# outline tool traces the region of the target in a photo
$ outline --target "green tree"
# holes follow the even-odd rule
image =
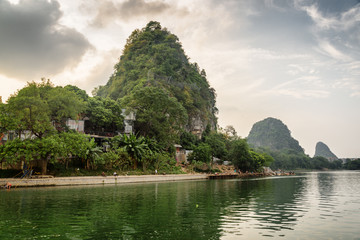
[[[199,140],[196,135],[192,134],[192,133],[185,131],[181,134],[180,139],[180,143],[183,148],[189,150],[193,150],[196,146],[198,144]]]
[[[320,170],[325,168],[329,168],[330,164],[330,162],[325,157],[317,156],[312,159],[312,165],[314,169],[318,169]]]
[[[253,151],[255,150],[250,149],[249,154],[250,152],[251,159],[249,159],[250,164],[251,168],[250,169],[255,171],[259,171],[265,164],[266,160],[264,156],[260,153]]]
[[[62,148],[62,153],[61,157],[67,168],[69,159],[71,157],[78,157],[87,163],[85,163],[86,168],[90,169],[90,166],[94,166],[91,161],[94,161],[96,156],[99,152],[99,148],[95,145],[94,139],[92,139],[88,136],[84,134],[73,132],[61,132],[58,136],[58,143]]]
[[[8,112],[8,108],[7,104],[2,104],[4,103],[0,102],[0,140],[1,142],[2,134],[5,133],[7,131],[16,129],[15,128],[18,123],[17,119],[11,117],[9,110]]]
[[[223,134],[213,131],[205,137],[205,143],[209,145],[211,147],[211,151],[212,157],[217,157],[215,158],[223,159],[225,158],[227,154],[226,143],[226,136],[223,135]]]
[[[61,87],[54,87],[52,83],[48,80],[46,81],[43,79],[41,83],[29,82],[26,87],[20,90],[9,98],[8,103],[8,109],[9,115],[17,123],[14,130],[18,131],[20,133],[25,130],[29,130],[34,135],[39,138],[41,138],[46,134],[51,132],[54,130],[53,123],[58,127],[63,127],[67,118],[71,118],[76,119],[79,113],[83,111],[86,105],[78,98],[76,94]]]
[[[204,143],[200,143],[197,147],[195,147],[191,155],[190,154],[190,159],[191,161],[196,160],[194,161],[199,161],[207,163],[210,163],[211,161],[211,148],[208,144]]]
[[[92,132],[110,132],[114,133],[120,131],[123,127],[123,122],[124,118],[122,115],[122,109],[119,101],[116,101],[109,98],[94,97],[92,98],[88,98],[87,103],[87,109],[85,114],[89,119],[86,125],[86,130]]]
[[[142,161],[145,153],[148,147],[144,141],[144,137],[140,136],[141,137],[135,137],[137,136],[132,134],[128,136],[124,134],[121,141],[120,145],[124,151],[126,151],[129,155],[133,161],[133,165],[134,169],[137,169],[138,163]]]
[[[211,131],[211,127],[210,124],[207,124],[204,131],[203,131],[201,136],[201,140],[204,142],[206,137],[210,135]]]
[[[274,162],[274,158],[270,155],[266,153],[261,153],[264,158],[265,161],[263,165],[267,167],[268,167]]]
[[[168,148],[173,145],[175,141],[178,141],[178,137],[182,127],[186,124],[187,118],[186,111],[180,103],[175,98],[170,96],[165,90],[154,87],[143,87],[138,89],[137,89],[130,95],[123,99],[123,103],[127,108],[128,110],[136,112],[136,117],[135,128],[136,132],[143,136],[148,136],[155,139],[160,143],[163,144],[163,147]]]
[[[11,141],[7,141],[4,145],[0,146],[0,157],[10,164],[14,164],[23,161],[27,163],[33,160],[41,160],[41,173],[44,175],[47,171],[47,165],[50,161],[52,163],[56,162],[63,152],[62,149],[62,144],[59,144],[60,141],[57,135],[52,135],[41,138],[29,139],[22,140],[18,138]]]
[[[251,171],[255,170],[254,165],[253,167],[252,157],[250,153],[250,149],[245,139],[237,139],[232,141],[228,155],[228,159],[233,163],[236,168],[238,168],[243,171]]]
[[[349,170],[360,170],[360,158],[354,160],[348,159],[347,160],[345,164],[345,168]]]
[[[77,95],[70,91],[69,91],[62,87],[57,86],[49,90],[49,96],[43,100],[47,104],[50,111],[50,119],[57,124],[64,127],[67,119],[70,118],[77,120],[79,116],[79,114],[84,112],[86,105]]]
[[[71,92],[74,92],[79,98],[85,102],[87,101],[89,97],[85,90],[83,90],[76,86],[72,85],[67,85],[63,88]]]

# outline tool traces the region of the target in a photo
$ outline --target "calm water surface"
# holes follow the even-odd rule
[[[342,171],[344,172],[315,172],[289,177],[276,177],[262,179],[176,182],[103,186],[14,189],[8,191],[0,189],[0,239],[201,239],[347,239],[360,239],[360,172]]]

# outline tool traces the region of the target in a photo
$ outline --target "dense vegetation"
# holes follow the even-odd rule
[[[73,169],[85,169],[89,172],[95,170],[109,172],[114,170],[122,172],[135,171],[141,166],[143,172],[154,172],[155,168],[159,172],[180,172],[180,167],[176,165],[173,146],[165,145],[154,138],[150,138],[152,131],[158,131],[158,136],[169,134],[168,129],[165,131],[153,125],[146,123],[148,136],[118,134],[122,127],[121,105],[118,101],[107,98],[97,97],[90,97],[82,90],[74,86],[56,87],[47,79],[39,83],[31,82],[25,87],[12,95],[7,104],[0,103],[1,112],[0,119],[1,133],[10,131],[19,137],[0,145],[0,161],[12,166],[23,164],[35,166],[42,174],[46,174],[49,169],[53,174],[58,175],[68,170],[74,174],[80,174]],[[201,138],[183,129],[178,129],[180,142],[186,148],[194,151],[189,157],[189,168],[194,170],[207,171],[212,171],[213,158],[219,161],[230,161],[239,169],[243,171],[259,171],[262,166],[270,164],[273,160],[269,155],[258,153],[250,149],[245,139],[237,137],[234,128],[230,126],[220,131],[212,130],[208,124]],[[65,123],[68,118],[87,118],[85,130],[91,132],[99,130],[104,130],[112,131],[117,136],[110,138],[103,138],[103,142],[97,142],[88,135],[76,132],[68,128]],[[153,108],[160,110],[171,108],[174,103],[181,110],[181,106],[176,100],[167,102],[165,96],[158,93],[159,89],[147,87],[138,91],[153,91],[157,94],[152,96],[160,101],[155,103],[151,98],[143,98],[147,95],[138,95],[145,110]],[[181,119],[181,112],[173,113],[173,125]],[[143,121],[139,117],[137,121]]]
[[[21,163],[29,164],[30,162],[37,167],[42,174],[46,174],[49,164],[52,169],[60,170],[75,166],[91,170],[99,169],[108,170],[113,168],[125,171],[136,168],[140,162],[144,170],[151,166],[170,172],[177,171],[173,159],[153,140],[149,138],[123,135],[118,134],[123,125],[123,118],[119,102],[109,98],[89,97],[86,92],[74,86],[56,87],[47,79],[39,83],[31,82],[25,87],[10,97],[7,104],[0,103],[0,135],[8,131],[16,135],[16,138],[0,145],[0,162],[5,162],[11,166],[15,166]],[[118,136],[111,140],[107,139],[102,143],[95,143],[94,139],[85,134],[74,132],[65,125],[68,118],[77,119],[87,117],[86,131],[91,133],[99,131],[108,131]],[[102,150],[107,147],[106,151]]]
[[[331,161],[323,156],[316,156],[312,158],[305,154],[298,141],[291,137],[290,131],[286,125],[279,120],[274,118],[268,118],[254,124],[247,139],[250,146],[260,152],[268,154],[274,158],[274,162],[269,166],[274,169],[339,169],[343,167],[341,161],[337,159],[331,159]]]
[[[190,168],[199,169],[206,165],[211,171],[213,159],[232,161],[236,167],[244,171],[257,171],[271,160],[269,156],[257,153],[250,149],[246,140],[236,137],[232,127],[227,131],[233,133],[232,138],[226,132],[218,132],[216,128],[217,122],[215,100],[216,94],[207,81],[205,70],[201,70],[196,63],[190,63],[182,48],[178,38],[156,22],[150,22],[143,29],[134,31],[128,39],[119,62],[115,66],[115,70],[107,84],[94,90],[95,97],[89,97],[86,92],[75,86],[56,87],[49,81],[44,80],[40,83],[31,82],[11,97],[7,104],[0,104],[0,133],[10,131],[19,137],[0,146],[0,161],[14,166],[23,163],[38,162],[34,165],[40,166],[43,174],[49,169],[59,171],[70,168],[112,170],[124,171],[135,170],[141,165],[143,171],[154,170],[170,172],[179,171],[175,164],[174,143],[180,143],[187,149],[194,150],[190,158]],[[74,132],[65,125],[67,119],[85,119],[85,132],[89,134],[109,136],[97,142],[86,135]],[[124,124],[123,109],[126,109],[125,115],[131,112],[136,113],[135,134],[122,135]]]
[[[113,171],[126,172],[130,171],[153,172],[181,173],[180,166],[176,164],[174,144],[181,144],[183,148],[192,151],[188,158],[187,167],[196,171],[212,171],[214,161],[221,162],[228,161],[241,171],[261,171],[263,166],[270,166],[275,169],[285,169],[308,168],[321,169],[325,168],[334,169],[342,167],[341,161],[329,162],[326,158],[320,157],[309,158],[296,140],[292,138],[289,130],[280,120],[269,118],[254,125],[247,139],[239,138],[231,125],[223,129],[217,129],[215,90],[210,87],[204,71],[195,63],[191,63],[185,54],[177,37],[165,29],[157,22],[151,22],[141,30],[135,30],[128,39],[119,62],[115,66],[115,70],[107,84],[94,90],[95,97],[89,97],[85,91],[70,85],[63,87],[55,86],[48,80],[43,79],[40,83],[30,82],[22,89],[12,95],[6,104],[0,103],[0,139],[6,131],[15,134],[17,138],[0,145],[0,163],[4,162],[11,166],[30,163],[39,168],[43,175],[50,170],[52,174],[58,175],[68,171],[72,174],[90,174],[94,171],[103,171],[109,173]],[[124,114],[136,113],[135,134],[124,134]],[[68,119],[85,120],[85,134],[73,131],[65,124]],[[355,161],[348,161],[345,168],[357,169],[359,164]],[[90,135],[102,135],[96,142]]]
[[[348,159],[345,160],[344,168],[348,170],[360,170],[360,158],[356,159],[352,159],[354,160]]]
[[[202,131],[208,125],[215,130],[217,122],[216,115],[217,111],[215,90],[211,88],[206,78],[205,70],[201,70],[196,63],[190,63],[188,58],[185,54],[178,37],[161,27],[160,23],[151,21],[143,29],[134,31],[128,39],[119,62],[114,66],[115,70],[106,85],[95,89],[94,94],[103,97],[109,97],[115,100],[120,99],[124,107],[129,111],[135,111],[137,116],[135,127],[139,135],[152,137],[169,146],[178,138],[181,128],[191,132],[198,126]]]

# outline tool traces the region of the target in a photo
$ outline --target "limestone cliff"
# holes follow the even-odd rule
[[[257,148],[264,148],[273,151],[291,150],[297,153],[304,153],[303,148],[299,144],[299,142],[292,137],[289,129],[281,120],[269,117],[265,119],[254,124],[248,136],[247,140],[250,146]]]
[[[327,145],[322,142],[319,142],[316,144],[315,153],[314,157],[318,157],[318,156],[326,158],[331,161],[338,160],[337,156],[333,153]]]

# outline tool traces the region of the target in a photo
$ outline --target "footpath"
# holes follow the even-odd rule
[[[167,175],[136,175],[122,176],[124,175],[116,176],[95,176],[73,177],[62,177],[40,178],[4,178],[0,179],[0,186],[2,187],[6,185],[7,183],[11,184],[11,188],[24,187],[32,187],[55,186],[61,186],[84,185],[113,184],[134,183],[154,182],[173,181],[201,180],[209,179],[209,176],[206,174],[171,174]]]

